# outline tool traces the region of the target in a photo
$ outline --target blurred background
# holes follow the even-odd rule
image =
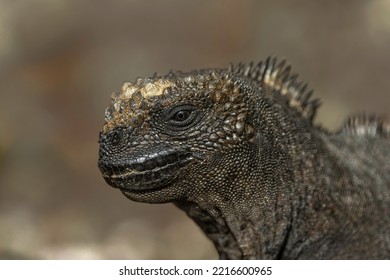
[[[109,103],[111,92],[119,90],[123,81],[132,81],[139,76],[151,76],[154,72],[165,73],[171,69],[182,70],[210,67],[225,67],[230,63],[258,61],[272,55],[287,58],[301,78],[308,82],[322,102],[316,121],[333,130],[338,128],[348,114],[364,110],[385,114],[389,113],[390,87],[390,1],[324,1],[266,1],[186,0],[149,1],[133,0],[98,1],[54,0],[21,1],[0,0],[0,258],[55,259],[202,259],[218,258],[214,248],[190,219],[180,210],[171,205],[149,205],[129,201],[118,191],[106,185],[97,167],[98,147],[98,134],[104,122],[104,111]]]

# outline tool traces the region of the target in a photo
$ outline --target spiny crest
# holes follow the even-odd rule
[[[390,125],[382,118],[374,114],[367,115],[366,113],[361,113],[354,116],[349,117],[345,123],[343,128],[342,128],[341,132],[345,134],[349,134],[361,136],[367,135],[371,136],[375,136],[379,135],[383,136],[388,137],[390,136]]]
[[[299,75],[291,73],[291,66],[286,64],[285,60],[278,62],[276,57],[268,57],[265,61],[261,61],[255,66],[252,62],[248,65],[240,63],[235,67],[231,65],[229,67],[229,71],[238,75],[246,76],[262,85],[266,86],[285,96],[287,96],[290,102],[290,106],[296,108],[302,115],[304,117],[312,121],[315,115],[316,111],[320,104],[319,99],[312,99],[313,90],[308,90],[308,85],[303,83],[297,79]]]

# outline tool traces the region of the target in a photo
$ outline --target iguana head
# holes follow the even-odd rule
[[[154,203],[171,201],[185,197],[193,183],[211,176],[218,176],[220,167],[215,161],[221,160],[228,150],[251,144],[254,134],[247,103],[248,87],[243,87],[241,81],[233,79],[231,73],[225,70],[205,70],[190,73],[172,72],[165,76],[157,76],[147,79],[137,79],[135,83],[124,83],[120,92],[112,94],[112,102],[105,114],[105,124],[100,135],[99,167],[107,183],[120,190],[130,199]]]
[[[270,176],[272,167],[265,165],[274,162],[275,156],[269,152],[278,153],[277,149],[268,145],[278,145],[283,146],[282,127],[278,127],[276,117],[283,119],[284,112],[274,112],[286,107],[299,114],[311,124],[319,100],[309,100],[311,92],[306,92],[306,85],[302,86],[296,81],[297,75],[290,75],[290,67],[283,61],[278,65],[273,57],[257,64],[232,66],[227,69],[218,69],[194,71],[186,73],[172,72],[164,76],[156,76],[146,79],[139,78],[133,83],[125,82],[120,92],[112,94],[112,101],[104,116],[106,122],[100,135],[99,167],[106,181],[112,186],[118,188],[130,199],[154,203],[158,203],[184,199],[191,193],[192,197],[197,197],[197,192],[205,195],[212,187],[214,195],[222,189],[222,195],[233,195],[228,186],[241,186],[249,180],[246,176],[251,176],[254,182],[259,183],[259,176]],[[278,100],[267,104],[267,99],[274,99]],[[259,165],[265,170],[263,174]],[[247,157],[257,157],[252,160]],[[257,150],[249,152],[252,148]],[[259,149],[269,150],[263,152]]]

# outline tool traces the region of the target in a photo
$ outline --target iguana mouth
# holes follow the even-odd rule
[[[122,164],[110,162],[102,161],[99,162],[99,166],[107,183],[113,187],[121,189],[122,191],[135,190],[149,190],[164,187],[172,181],[175,174],[180,169],[188,164],[194,159],[191,153],[180,151],[163,151],[161,152],[137,157]]]

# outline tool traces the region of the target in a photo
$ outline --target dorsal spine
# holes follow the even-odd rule
[[[255,65],[251,63],[247,65],[240,63],[236,66],[230,65],[229,71],[237,75],[244,76],[249,78],[257,82],[262,86],[271,88],[277,93],[286,96],[289,100],[290,107],[295,107],[300,112],[302,116],[306,118],[312,123],[317,109],[320,105],[319,99],[312,99],[313,90],[308,90],[308,85],[298,80],[298,75],[291,72],[291,66],[286,64],[286,60],[277,61],[276,57],[268,57],[266,60],[262,61]]]

